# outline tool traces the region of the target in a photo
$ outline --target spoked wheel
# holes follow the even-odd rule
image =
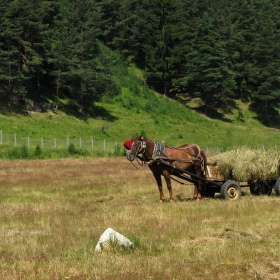
[[[238,183],[237,183],[233,181],[228,181],[224,183],[221,188],[220,195],[223,198],[229,200],[238,200],[241,196],[241,189]]]

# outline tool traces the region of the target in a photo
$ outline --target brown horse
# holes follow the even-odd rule
[[[206,178],[207,166],[207,159],[203,150],[197,144],[184,144],[177,148],[173,148],[166,146],[161,142],[156,142],[141,136],[138,136],[124,142],[124,147],[129,150],[127,156],[128,160],[132,161],[137,158],[148,164],[149,167],[152,172],[157,183],[160,194],[160,202],[164,201],[164,197],[161,176],[162,175],[164,176],[170,196],[170,201],[174,201],[170,176],[174,173],[174,167],[190,172],[200,177]],[[193,199],[201,199],[202,197],[204,183],[201,179],[194,181],[194,192]]]

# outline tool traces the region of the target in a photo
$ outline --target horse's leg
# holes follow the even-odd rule
[[[196,200],[198,197],[198,183],[196,182],[193,183],[194,185],[193,200]],[[190,171],[191,173],[195,174],[197,173],[196,168],[192,167]],[[192,176],[190,177],[194,179],[196,179],[192,177]]]
[[[153,168],[150,168],[153,174],[158,186],[158,188],[160,195],[160,202],[163,202],[164,201],[164,197],[162,184],[161,175],[158,171],[157,173],[156,170],[151,169]]]
[[[199,180],[197,184],[197,199],[199,199],[199,201],[202,197],[203,190],[202,189],[202,184],[203,184],[202,180]],[[197,169],[196,167],[196,175],[200,177],[202,177],[202,171],[200,167],[200,165]]]
[[[203,188],[202,190],[203,184],[202,180],[198,180],[200,181],[194,183],[194,192],[193,199],[196,199],[200,200],[202,198]],[[196,176],[202,177],[203,174],[202,173],[201,166],[199,165],[195,165],[193,170],[192,172],[196,174]]]
[[[198,197],[198,183],[194,183],[194,190],[193,199],[197,199]]]
[[[199,201],[202,197],[202,183],[201,179],[198,183],[198,194],[197,199],[199,199]]]
[[[174,199],[172,189],[171,181],[170,177],[170,173],[166,170],[164,170],[163,173],[163,175],[165,179],[168,190],[169,191],[170,199],[171,202],[175,200]]]

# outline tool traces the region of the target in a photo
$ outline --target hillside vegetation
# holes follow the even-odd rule
[[[197,143],[203,147],[218,147],[222,149],[243,145],[260,147],[265,146],[277,147],[279,143],[279,118],[280,82],[279,77],[280,45],[279,0],[257,1],[226,1],[222,4],[215,1],[166,0],[153,2],[143,1],[86,0],[32,1],[21,0],[17,1],[2,1],[0,5],[2,20],[0,24],[0,129],[4,134],[31,137],[107,140],[121,142],[135,134],[143,134],[152,139],[174,146],[189,142]],[[1,146],[2,151],[10,148]]]
[[[157,141],[164,141],[167,145],[176,146],[183,143],[196,143],[204,147],[225,147],[229,148],[233,146],[254,146],[259,147],[280,145],[280,138],[279,129],[267,127],[258,121],[256,114],[248,109],[249,104],[239,102],[239,106],[228,115],[222,114],[215,114],[210,118],[199,112],[199,101],[185,104],[158,94],[146,86],[141,78],[141,73],[136,68],[132,68],[128,75],[124,78],[120,94],[113,98],[103,97],[101,101],[96,103],[93,112],[95,116],[90,117],[59,110],[55,112],[51,111],[42,112],[26,111],[19,113],[12,111],[2,111],[0,118],[0,129],[5,133],[11,134],[15,133],[19,136],[41,137],[50,138],[54,137],[61,138],[92,138],[96,140],[104,140],[122,142],[136,134],[142,134]],[[61,103],[67,104],[72,100],[63,99]]]
[[[74,0],[70,2],[65,0],[52,1],[48,0],[21,0],[17,1],[0,1],[0,21],[0,93],[2,110],[10,110],[11,106],[15,105],[24,109],[41,110],[59,110],[73,116],[94,117],[102,115],[96,106],[105,99],[116,102],[122,89],[127,86],[124,106],[138,108],[133,94],[144,93],[131,80],[129,85],[124,83],[131,62],[141,69],[147,85],[162,94],[175,99],[179,96],[185,100],[200,99],[200,108],[206,116],[211,116],[213,112],[222,111],[227,114],[235,110],[239,100],[250,103],[250,108],[264,124],[272,126],[279,117],[280,89],[279,69],[280,57],[280,9],[279,0],[229,0],[221,2],[206,0],[195,1],[185,0],[142,1],[132,0]],[[146,101],[145,111],[158,110],[153,118],[156,122],[173,107],[167,103],[161,109],[154,101],[153,96],[147,97],[147,90],[144,94]],[[181,108],[177,108],[167,123],[178,123],[178,119],[192,120],[192,115],[178,115]],[[114,118],[114,113],[109,106],[109,117]],[[184,137],[184,131],[176,132],[174,137],[181,133]],[[239,119],[244,117],[241,113]]]

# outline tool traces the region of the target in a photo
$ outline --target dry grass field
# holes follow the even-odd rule
[[[5,280],[16,279],[94,279],[102,280],[109,279],[207,279],[220,280],[239,279],[280,279],[280,229],[279,218],[280,198],[273,193],[270,197],[264,196],[252,196],[246,189],[240,200],[233,202],[217,198],[191,202],[192,187],[174,183],[174,191],[177,201],[173,203],[160,203],[156,184],[148,168],[137,169],[123,157],[119,158],[18,161],[1,161],[0,178],[1,199],[0,210],[0,278]],[[134,249],[121,248],[113,244],[98,254],[94,250],[100,236],[109,227],[127,237],[135,244]],[[166,199],[169,192],[164,188]]]

